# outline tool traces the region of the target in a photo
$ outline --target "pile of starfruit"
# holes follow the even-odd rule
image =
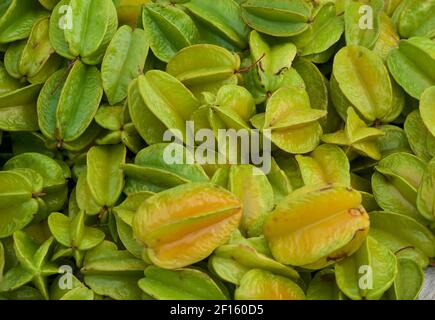
[[[1,0],[0,13],[0,299],[129,299],[334,299],[385,299],[389,300],[418,299],[424,285],[424,270],[434,264],[435,246],[435,0]],[[222,132],[237,132],[236,139],[223,144]]]

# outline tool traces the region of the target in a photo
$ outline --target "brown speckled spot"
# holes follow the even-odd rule
[[[331,183],[329,183],[324,187],[320,188],[319,191],[322,191],[320,192],[332,189],[333,187]]]
[[[347,257],[347,253],[343,253],[334,257],[332,257],[328,256],[327,259],[328,263],[330,261],[335,261],[340,260]]]
[[[353,216],[359,216],[363,214],[363,211],[359,208],[350,208],[349,210],[348,208],[348,213]]]

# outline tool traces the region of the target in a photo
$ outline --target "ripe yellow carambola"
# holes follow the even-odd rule
[[[279,262],[295,266],[300,266],[310,269],[320,269],[340,259],[350,255],[358,249],[368,232],[369,226],[369,216],[361,205],[361,196],[359,192],[344,186],[328,185],[320,188],[304,187],[288,195],[266,219],[263,228],[264,234],[274,258]]]
[[[147,247],[147,253],[151,261],[159,267],[171,269],[187,266],[197,262],[209,256],[217,247],[226,243],[233,232],[238,227],[242,214],[242,206],[238,198],[228,191],[209,183],[188,183],[157,194],[147,199],[139,208],[133,219],[133,230],[135,238]]]

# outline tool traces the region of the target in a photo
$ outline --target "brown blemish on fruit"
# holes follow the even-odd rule
[[[362,210],[359,208],[350,208],[349,210],[348,208],[348,213],[353,216],[359,216],[363,214],[363,210]]]
[[[342,259],[347,257],[347,253],[343,253],[341,254],[333,257],[329,257],[329,255],[326,259],[328,262],[333,261],[341,260]]]
[[[324,187],[321,188],[317,191],[321,191],[320,192],[332,189],[333,187],[331,183],[329,183]]]
[[[33,193],[32,194],[32,198],[38,198],[46,195],[46,193],[42,192],[35,192]]]
[[[408,249],[415,249],[415,247],[410,245],[411,246],[406,246],[401,248],[394,252],[395,256],[396,255],[401,252]]]

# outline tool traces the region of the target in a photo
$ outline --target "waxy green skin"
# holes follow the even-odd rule
[[[417,191],[420,185],[426,168],[426,164],[418,158],[407,153],[394,153],[381,160],[375,168],[376,170],[372,177],[372,187],[374,196],[378,203],[384,210],[396,212],[409,216],[427,225],[427,221],[418,210],[416,205],[417,195]]]
[[[62,69],[53,74],[46,82],[38,98],[37,107],[39,125],[43,134],[49,139],[55,141],[61,147],[64,142],[71,142],[77,139],[84,133],[91,123],[96,113],[103,94],[103,87],[100,73],[96,67],[88,66],[77,60],[70,69]]]
[[[141,29],[132,29],[127,26],[122,26],[113,37],[104,56],[101,69],[101,74],[103,83],[103,87],[111,105],[121,102],[126,97],[129,83],[140,74],[142,73],[148,51],[148,43],[145,32]]]
[[[376,299],[387,300],[417,299],[424,282],[423,271],[435,257],[434,219],[435,93],[434,52],[435,0],[212,0],[5,0],[0,3],[0,299],[23,300],[270,299],[346,300]],[[194,121],[196,135],[208,128],[216,141],[220,129],[260,133],[260,150],[264,139],[271,139],[270,172],[262,172],[251,163],[203,163],[197,147],[191,148],[185,121]],[[320,194],[316,201],[293,201],[308,191]],[[364,287],[367,277],[365,266],[372,267],[372,287]],[[350,228],[328,228],[330,222],[349,223]],[[373,29],[360,28],[362,24],[372,15]],[[300,240],[297,246],[288,247],[288,242]],[[349,200],[349,209],[339,206]],[[175,135],[181,144],[172,144]]]
[[[366,241],[354,255],[345,259],[341,262],[337,263],[335,267],[335,272],[338,286],[349,298],[357,300],[363,299],[372,300],[378,300],[382,295],[392,284],[397,274],[397,260],[394,254],[388,249],[369,236]],[[359,274],[361,274],[361,266],[370,266],[372,273],[368,276],[372,276],[372,286],[360,285],[361,281]]]
[[[197,43],[199,39],[199,31],[189,15],[179,8],[171,5],[153,4],[146,4],[142,11],[142,23],[146,37],[149,40],[151,49],[156,57],[165,62],[167,62],[181,49]]]
[[[212,33],[216,33],[221,37],[238,48],[243,49],[247,48],[247,40],[249,29],[242,20],[240,6],[233,0],[225,0],[214,2],[206,2],[199,0],[194,0],[190,1],[187,1],[184,5],[192,15],[194,17],[200,21],[202,21],[206,28],[209,29]],[[221,12],[225,12],[227,14],[218,14]]]
[[[37,1],[25,0],[26,1],[14,0],[12,1],[6,1],[0,8],[0,12],[2,16],[0,19],[0,43],[10,43],[17,40],[25,39],[30,33],[33,23],[40,18],[48,16],[49,12],[44,9]]]
[[[49,299],[46,278],[48,276],[58,273],[58,269],[56,265],[48,261],[48,252],[54,239],[50,238],[40,246],[33,241],[31,237],[22,231],[16,231],[13,236],[14,240],[14,250],[19,262],[19,265],[8,270],[1,282],[0,288],[0,292],[5,292],[13,290],[31,281],[37,288],[45,299]]]
[[[207,273],[199,269],[193,268],[189,268],[173,270],[167,270],[159,268],[155,266],[150,266],[145,269],[145,278],[140,279],[138,283],[139,287],[146,293],[156,299],[169,300],[167,299],[188,300],[227,300],[227,292],[224,291],[221,284],[216,283]]]
[[[394,212],[382,211],[374,211],[370,213],[371,224],[370,235],[380,243],[384,244],[399,257],[410,258],[424,268],[428,265],[429,259],[435,255],[435,248],[433,242],[434,237],[429,229],[414,219]]]
[[[5,66],[9,73],[22,81],[28,81],[31,83],[44,83],[52,73],[54,73],[61,65],[61,58],[55,54],[48,37],[49,22],[49,18],[43,18],[34,23],[28,39],[16,42],[8,48],[5,54]]]
[[[100,63],[111,39],[116,31],[118,24],[116,9],[112,1],[108,0],[101,1],[89,0],[62,0],[53,10],[54,14],[50,20],[50,40],[56,52],[60,55],[68,59],[73,59],[79,57],[86,63],[92,65],[96,65]],[[62,16],[63,11],[59,8],[66,5],[70,5],[71,20],[66,22]]]

